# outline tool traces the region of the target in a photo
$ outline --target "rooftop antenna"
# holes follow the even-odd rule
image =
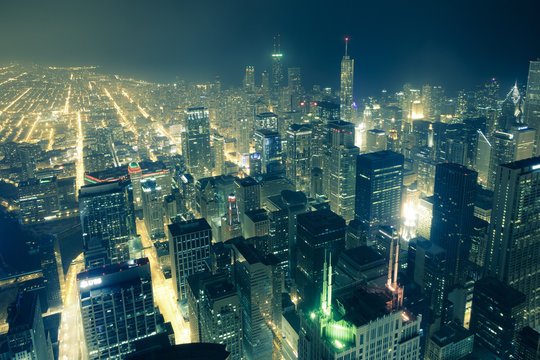
[[[345,37],[346,44],[345,45],[345,57],[347,57],[348,49],[348,45],[349,37]]]

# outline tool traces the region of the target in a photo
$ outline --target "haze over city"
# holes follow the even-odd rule
[[[540,360],[540,27],[533,2],[263,1],[5,1],[0,2],[0,360],[144,359],[225,360]]]

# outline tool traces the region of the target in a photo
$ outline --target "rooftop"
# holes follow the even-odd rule
[[[346,227],[345,220],[340,216],[330,210],[318,210],[297,215],[297,220],[298,224],[304,228],[308,232],[315,236],[323,234],[331,230],[345,229]]]
[[[364,265],[379,261],[384,260],[383,256],[372,248],[368,246],[361,246],[349,249],[344,251],[342,256],[346,256],[360,265]]]
[[[522,160],[502,165],[503,166],[512,169],[523,169],[523,171],[530,171],[539,170],[540,168],[540,157],[534,157]]]
[[[168,228],[172,236],[179,236],[195,232],[204,231],[211,231],[211,228],[206,219],[203,218],[199,219],[194,219],[177,223],[169,224]]]
[[[453,343],[457,343],[466,339],[473,336],[471,332],[454,322],[450,322],[450,323],[443,326],[436,332],[432,335],[431,340],[436,343],[439,347],[443,347]]]
[[[90,279],[103,276],[112,274],[134,268],[149,264],[148,258],[141,258],[119,263],[117,263],[88,270],[82,272],[77,275],[77,281],[84,279]]]

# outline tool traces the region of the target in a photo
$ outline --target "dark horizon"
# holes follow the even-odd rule
[[[154,3],[142,1],[97,1],[90,3],[75,3],[64,1],[43,2],[30,1],[4,1],[0,15],[0,62],[16,61],[59,66],[97,65],[107,72],[156,82],[171,83],[178,77],[190,81],[210,81],[219,75],[225,86],[236,86],[241,83],[245,65],[255,65],[258,84],[262,70],[269,70],[273,34],[280,34],[285,67],[301,66],[306,87],[316,84],[338,88],[340,61],[344,51],[344,36],[350,36],[349,53],[355,60],[355,95],[363,97],[377,94],[383,88],[397,90],[407,81],[418,87],[425,83],[441,85],[451,92],[481,84],[494,77],[501,81],[503,91],[517,80],[521,85],[527,81],[528,61],[540,57],[540,26],[534,22],[534,3],[525,1],[509,4],[500,1],[472,3],[463,1],[442,4],[426,1],[407,3],[393,1],[380,4],[360,4],[352,1],[326,2],[297,1],[291,4],[281,1],[254,3],[242,0],[232,4],[213,1],[183,3],[165,0]]]

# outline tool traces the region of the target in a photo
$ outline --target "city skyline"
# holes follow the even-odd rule
[[[533,35],[539,31],[531,12],[521,11],[522,6],[497,3],[488,5],[459,3],[441,8],[435,2],[421,1],[416,6],[392,1],[390,6],[343,1],[336,4],[324,1],[307,5],[301,3],[265,2],[254,4],[239,2],[229,6],[213,1],[180,5],[175,2],[163,1],[157,7],[145,2],[99,2],[72,4],[61,0],[48,6],[33,1],[31,7],[9,2],[0,16],[0,43],[3,47],[0,63],[15,61],[60,66],[94,65],[102,67],[105,71],[162,83],[172,83],[178,78],[190,81],[210,81],[218,75],[227,86],[241,84],[244,66],[255,65],[257,84],[263,70],[271,71],[270,57],[274,37],[279,33],[284,67],[302,67],[306,83],[339,88],[339,74],[333,70],[339,65],[339,55],[343,54],[344,38],[350,37],[349,55],[355,60],[355,97],[372,95],[384,88],[394,89],[407,81],[419,87],[424,83],[440,84],[452,91],[481,84],[493,76],[506,84],[526,82],[526,63],[537,58],[538,39]],[[325,20],[342,19],[331,26],[325,26]],[[20,28],[15,34],[8,29]]]
[[[540,62],[530,59],[540,55],[533,7],[520,4],[409,2],[247,2],[173,2],[111,1],[35,3],[31,0],[23,5],[6,0],[0,11],[0,123],[0,360],[144,359],[289,360],[538,360],[540,355]]]

